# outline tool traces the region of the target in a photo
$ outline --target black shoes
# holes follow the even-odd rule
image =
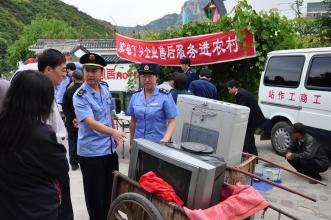
[[[316,184],[318,183],[312,180],[309,180],[309,184]]]
[[[263,132],[262,132],[260,136],[260,139],[261,141],[266,140],[270,140],[271,137],[269,133]]]
[[[79,165],[77,164],[73,164],[72,163],[71,168],[73,171],[79,169]]]

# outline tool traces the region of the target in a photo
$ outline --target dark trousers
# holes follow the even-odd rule
[[[80,157],[80,162],[81,170],[83,177],[83,181],[85,198],[87,209],[89,214],[90,220],[106,220],[107,218],[108,211],[110,207],[111,194],[112,190],[113,179],[112,170],[118,170],[119,165],[117,153],[113,153],[115,154],[110,155],[95,157]]]
[[[257,156],[258,154],[257,149],[255,143],[254,130],[253,132],[249,131],[251,132],[246,132],[244,143],[243,152],[249,153]]]
[[[296,160],[288,160],[289,163],[299,172],[306,175],[316,179],[319,180],[321,180],[321,176],[319,174],[320,172],[324,172],[325,170],[320,169],[320,168],[316,163],[314,160],[310,159],[307,160],[303,159],[300,159]]]
[[[77,144],[78,134],[78,130],[77,128],[67,127],[68,136],[69,154],[70,164],[73,165],[80,163],[77,155]]]
[[[70,194],[70,183],[69,174],[67,173],[66,175],[62,176],[58,179],[61,188],[62,198],[61,203],[59,207],[58,220],[72,220],[74,219],[72,206]]]

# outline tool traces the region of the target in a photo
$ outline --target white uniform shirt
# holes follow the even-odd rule
[[[160,88],[158,89],[164,89],[169,92],[170,91],[174,88],[172,87],[171,87],[169,83],[166,81],[156,87]]]
[[[54,130],[55,131],[58,143],[65,144],[66,142],[67,136],[67,132],[63,121],[55,100],[54,100],[49,118],[48,119],[46,122],[46,124],[50,125]]]

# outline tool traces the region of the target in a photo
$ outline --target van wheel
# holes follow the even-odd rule
[[[281,122],[277,122],[273,127],[271,131],[271,140],[272,146],[276,152],[277,154],[282,155],[282,156],[286,154],[288,148],[291,142],[290,128],[290,124],[289,123],[284,121],[279,121]]]

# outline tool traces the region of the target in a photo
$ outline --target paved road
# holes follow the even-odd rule
[[[322,174],[323,180],[329,186],[316,185],[318,184],[312,185],[305,180],[283,171],[282,174],[283,185],[299,191],[315,198],[319,201],[315,203],[294,194],[291,194],[283,190],[275,188],[267,192],[262,194],[270,203],[298,217],[299,219],[308,220],[331,219],[331,169]],[[82,184],[82,179],[80,170],[75,171],[70,171],[71,185],[71,193],[74,210],[75,219],[80,220],[88,220],[88,215],[86,209]],[[270,141],[257,141],[257,145],[260,156],[289,167],[284,158],[275,154],[271,146]],[[127,151],[127,147],[126,145],[125,159],[120,159],[120,171],[125,174],[127,174],[128,166],[128,161],[129,155]],[[277,219],[277,213],[271,210],[270,210],[265,213],[265,218],[263,219],[270,220]],[[262,161],[257,166],[257,172],[262,172]],[[255,219],[261,219],[261,213],[255,215]],[[122,148],[118,149],[119,155],[122,153]],[[282,219],[289,219],[283,216],[282,215]]]
[[[309,184],[306,180],[285,171],[282,171],[282,177],[283,185],[315,198],[318,202],[313,202],[294,194],[291,194],[281,189],[275,188],[267,192],[262,194],[270,203],[292,214],[300,219],[310,220],[331,219],[331,169],[322,174],[323,182],[327,183],[327,186],[323,186],[318,184]],[[289,168],[291,168],[285,159],[275,154],[272,149],[270,141],[258,141],[257,145],[260,155],[265,158],[283,165]],[[265,219],[277,219],[276,213],[270,210],[266,215]],[[258,173],[262,171],[262,163],[259,163],[257,169]],[[254,219],[260,219],[258,215]],[[283,217],[280,219],[289,219],[284,217]]]

